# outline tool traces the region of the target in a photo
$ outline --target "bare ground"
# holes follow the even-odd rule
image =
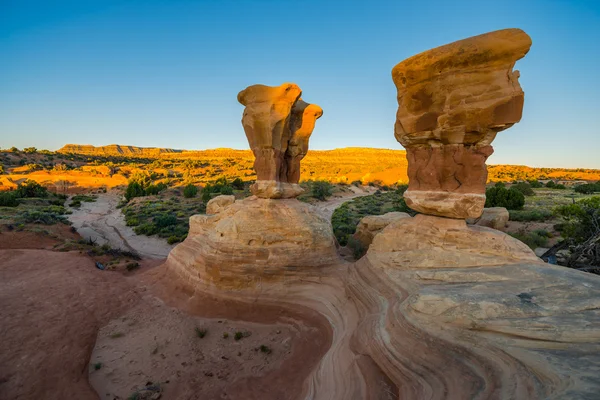
[[[99,194],[96,202],[82,202],[80,209],[72,209],[73,213],[68,217],[79,234],[86,239],[91,239],[100,245],[108,243],[113,248],[119,248],[123,250],[134,251],[144,257],[157,259],[166,258],[174,245],[170,245],[163,239],[136,235],[131,227],[126,226],[123,214],[117,207],[120,197],[115,191],[104,194]]]

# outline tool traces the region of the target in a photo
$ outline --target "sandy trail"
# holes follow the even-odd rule
[[[349,187],[352,193],[343,193],[343,195],[339,197],[332,197],[325,201],[312,204],[317,208],[317,209],[321,216],[325,218],[330,221],[333,213],[336,209],[344,203],[355,198],[369,195],[374,193],[378,189],[371,187],[365,187],[364,189],[351,185]]]
[[[100,245],[107,244],[114,248],[137,252],[143,257],[159,259],[166,258],[174,246],[167,244],[165,240],[155,237],[137,236],[131,227],[126,226],[123,214],[117,207],[119,200],[119,195],[115,193],[98,194],[96,202],[82,202],[80,209],[71,209],[74,213],[69,215],[69,219],[82,237],[86,239],[91,239]]]

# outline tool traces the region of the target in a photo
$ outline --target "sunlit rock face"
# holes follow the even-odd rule
[[[421,53],[403,61],[393,68],[392,77],[397,89],[398,108],[395,127],[395,138],[407,149],[409,188],[404,196],[409,206],[419,212],[454,218],[476,218],[480,216],[485,202],[485,185],[487,177],[486,159],[493,153],[491,144],[497,133],[510,127],[521,120],[524,97],[524,93],[518,82],[519,72],[513,70],[515,62],[526,55],[531,45],[531,38],[520,29],[506,29],[468,38]]]
[[[316,119],[320,118],[323,113],[322,109],[318,106],[306,103],[300,99],[301,91],[297,85],[292,83],[285,83],[280,86],[274,87],[263,85],[253,85],[238,93],[238,101],[246,107],[243,114],[242,123],[249,143],[255,157],[254,167],[257,174],[257,181],[251,188],[253,195],[264,198],[292,198],[303,192],[302,188],[298,185],[300,174],[300,162],[308,152],[308,142],[314,128]]]

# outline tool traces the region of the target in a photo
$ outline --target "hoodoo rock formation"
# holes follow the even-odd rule
[[[352,264],[338,259],[331,225],[306,204],[294,199],[272,199],[286,196],[286,186],[297,182],[298,167],[320,109],[301,104],[299,87],[289,84],[276,88],[257,85],[240,92],[239,101],[246,106],[242,122],[255,157],[259,183],[254,196],[243,200],[220,199],[210,206],[214,214],[191,217],[188,238],[173,250],[161,272],[192,304],[208,297],[243,305],[254,314],[273,308],[281,320],[300,325],[311,319],[329,347],[316,357],[290,361],[293,369],[303,368],[304,378],[288,387],[284,375],[270,381],[276,387],[286,386],[288,399],[596,399],[600,390],[600,280],[598,276],[542,263],[526,245],[498,230],[465,224],[466,217],[479,217],[484,204],[485,164],[495,134],[519,121],[524,98],[512,65],[528,51],[532,41],[522,30],[510,29],[463,40],[411,58],[393,68],[399,103],[396,137],[409,149],[410,183],[406,201],[422,215],[381,218],[363,227],[372,242],[365,257]]]
[[[505,29],[465,39],[418,54],[400,63],[393,68],[392,77],[397,89],[398,110],[395,131],[396,139],[407,149],[409,188],[404,196],[409,206],[418,212],[454,218],[476,218],[480,216],[485,202],[485,185],[487,177],[486,160],[493,152],[491,144],[497,133],[510,127],[521,120],[524,97],[524,93],[518,82],[519,72],[513,70],[515,62],[526,55],[531,45],[531,38],[520,29]]]
[[[254,167],[257,174],[257,180],[251,189],[254,195],[264,198],[293,198],[304,191],[298,184],[300,175],[300,162],[308,152],[308,141],[314,129],[316,120],[322,116],[322,109],[318,106],[307,103],[300,99],[301,91],[299,87],[292,83],[286,83],[277,87],[272,87],[264,85],[253,85],[238,93],[238,101],[246,107],[243,114],[242,123],[250,146],[255,157]]]

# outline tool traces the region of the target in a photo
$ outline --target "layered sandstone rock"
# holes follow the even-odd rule
[[[255,287],[266,280],[276,280],[293,273],[303,274],[303,270],[334,264],[338,261],[335,241],[330,223],[318,215],[312,207],[295,199],[263,199],[254,196],[229,205],[213,215],[195,215],[190,218],[190,229],[186,240],[173,249],[169,255],[167,263],[171,265],[186,279],[192,280],[196,284],[208,284],[223,288]]]
[[[497,133],[510,127],[521,120],[524,94],[518,82],[519,72],[513,70],[515,62],[525,56],[531,45],[531,40],[527,34],[518,29],[506,29],[462,40],[421,53],[398,64],[392,69],[392,76],[397,89],[398,110],[395,131],[396,139],[407,149],[409,188],[404,196],[408,205],[419,212],[455,218],[478,218],[483,209],[487,172],[485,161],[493,151],[491,144]]]
[[[509,220],[510,215],[507,209],[503,207],[492,207],[488,208],[484,208],[483,212],[480,218],[476,219],[468,219],[467,223],[491,228],[499,230],[504,230]]]
[[[308,152],[308,142],[314,128],[316,119],[320,118],[323,112],[319,106],[306,103],[300,99],[301,91],[299,87],[292,83],[286,83],[278,87],[272,87],[264,85],[253,85],[238,93],[238,101],[246,107],[243,114],[242,123],[249,143],[255,157],[254,168],[257,174],[257,181],[251,188],[253,195],[264,198],[292,198],[302,193],[303,189],[298,185],[300,174],[300,162]]]
[[[206,214],[216,214],[222,211],[226,208],[231,205],[235,202],[235,196],[231,195],[221,195],[213,198],[209,200],[206,206]]]
[[[372,242],[374,237],[382,230],[391,223],[403,218],[410,218],[409,214],[402,212],[390,212],[382,215],[368,216],[361,219],[358,223],[354,237],[361,242],[366,249],[368,249]]]

